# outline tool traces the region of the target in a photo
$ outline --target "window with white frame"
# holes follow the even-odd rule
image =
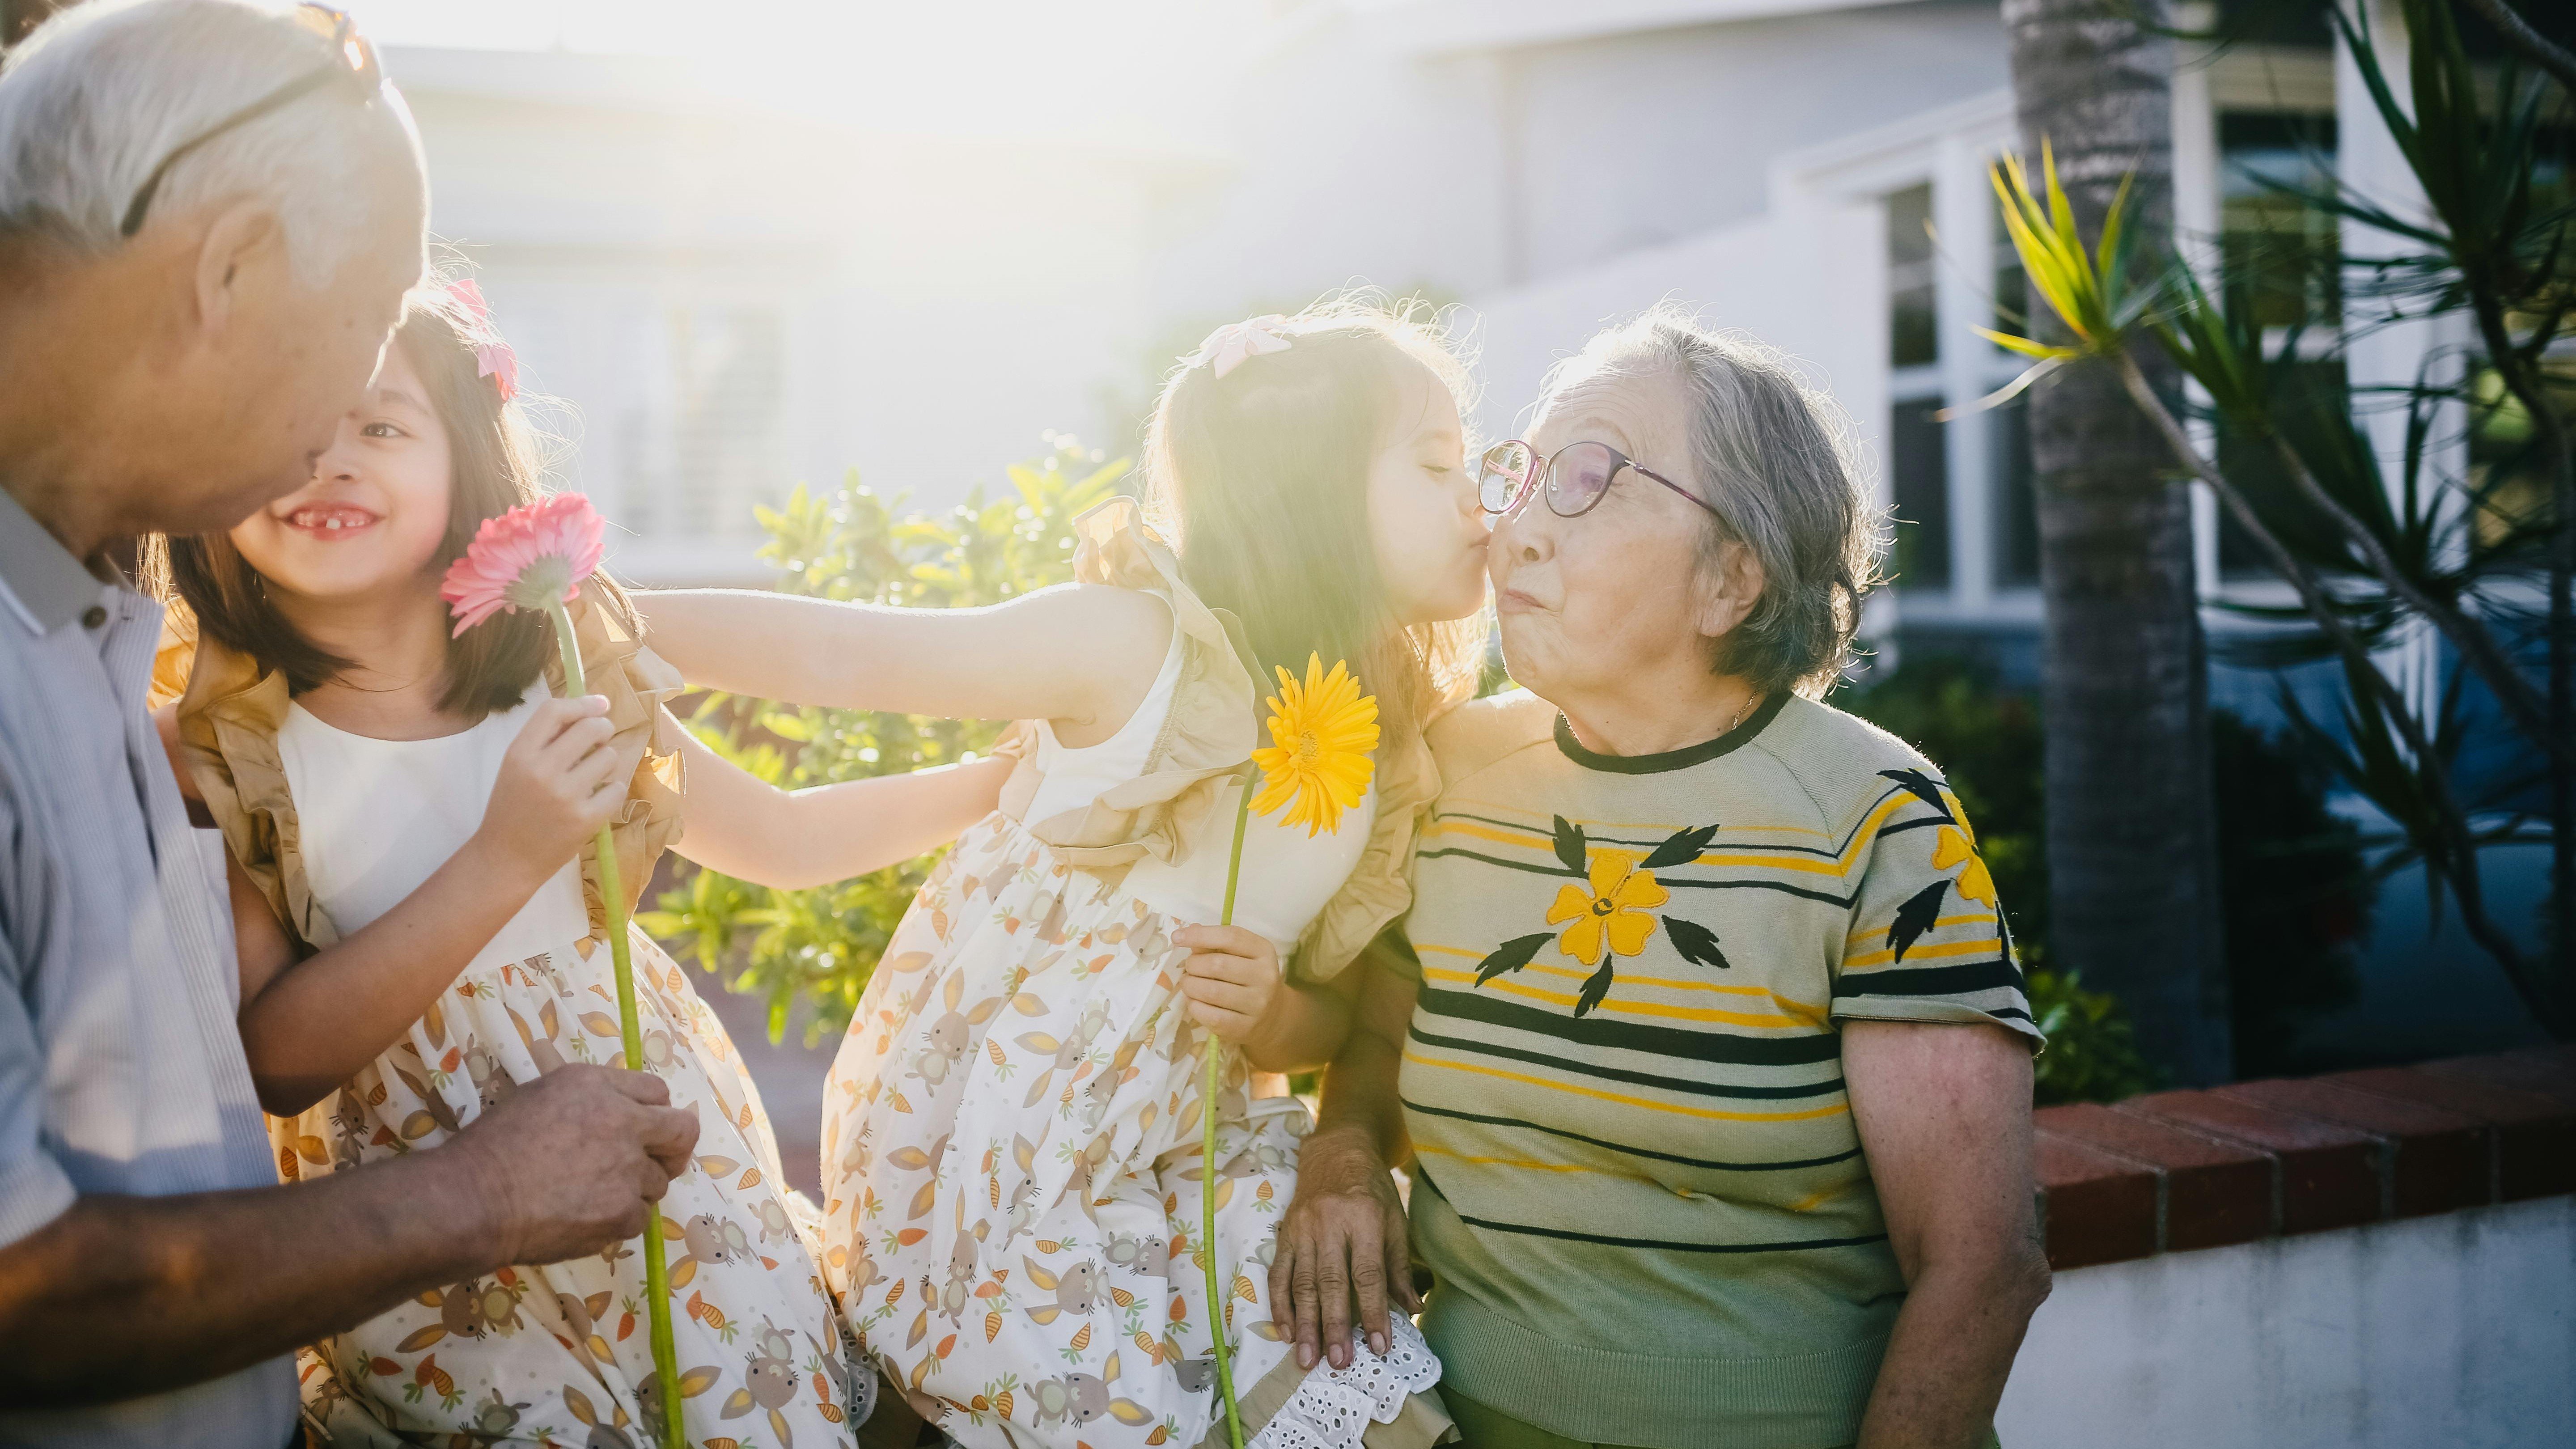
[[[1887,452],[1895,528],[1892,569],[1897,587],[1909,591],[1947,591],[1952,584],[1950,474],[1941,411],[1947,406],[1940,369],[1940,337],[1937,286],[1938,259],[1931,232],[1933,187],[1927,182],[1890,194],[1885,199],[1890,386]]]
[[[1896,525],[1892,567],[1897,588],[1917,598],[1944,597],[1972,608],[1996,591],[2034,586],[2038,578],[2038,544],[2024,417],[2018,404],[1979,409],[1976,403],[2014,378],[2022,363],[1976,333],[1978,326],[2014,331],[2026,325],[2020,300],[2021,272],[2001,229],[1980,172],[1964,167],[1884,196],[1889,352],[1886,458]]]
[[[785,469],[786,328],[781,311],[765,304],[686,302],[662,305],[645,333],[651,360],[642,405],[624,413],[620,451],[626,459],[625,504],[628,524],[640,535],[670,539],[704,539],[744,535],[753,529],[752,506],[780,492]]]

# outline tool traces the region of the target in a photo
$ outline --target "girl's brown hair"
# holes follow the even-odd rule
[[[393,339],[420,378],[451,447],[451,493],[446,538],[431,567],[440,571],[464,553],[482,522],[540,497],[543,466],[537,436],[519,402],[503,400],[493,379],[480,375],[476,347],[494,340],[491,328],[441,285],[415,290]],[[147,538],[141,567],[145,581],[160,597],[182,600],[195,616],[202,635],[286,675],[291,693],[303,693],[337,677],[352,664],[306,639],[269,601],[263,579],[235,549],[226,533]],[[548,621],[536,612],[506,611],[449,640],[441,711],[481,715],[515,707],[552,654]],[[624,593],[602,572],[589,589],[594,603],[631,619]]]
[[[1348,662],[1389,723],[1417,732],[1435,708],[1472,691],[1483,655],[1484,618],[1406,627],[1396,622],[1379,569],[1369,521],[1368,478],[1372,459],[1410,419],[1398,416],[1408,367],[1423,367],[1466,409],[1472,383],[1436,314],[1423,303],[1356,294],[1326,299],[1286,321],[1289,349],[1249,358],[1220,380],[1205,363],[1186,364],[1170,376],[1149,422],[1145,450],[1146,501],[1158,526],[1177,541],[1185,577],[1206,603],[1238,617],[1270,689],[1274,665],[1301,676],[1310,653]]]

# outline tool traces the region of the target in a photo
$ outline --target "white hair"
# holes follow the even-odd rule
[[[277,6],[246,0],[97,0],[58,12],[12,52],[0,74],[0,236],[38,236],[87,255],[104,255],[121,246],[124,214],[155,167],[177,149],[277,89],[333,61],[328,43]],[[323,284],[374,232],[389,208],[425,206],[419,142],[407,109],[389,86],[363,112],[339,87],[325,86],[193,150],[167,172],[154,195],[146,221],[248,196],[268,200],[281,218],[296,276],[308,287]],[[390,172],[389,126],[397,128],[411,175]]]
[[[1668,303],[1595,334],[1581,353],[1557,364],[1544,384],[1546,398],[1575,385],[1660,373],[1678,380],[1688,400],[1684,434],[1712,513],[1701,533],[1700,563],[1709,570],[1723,568],[1725,543],[1740,543],[1761,563],[1764,592],[1741,624],[1709,644],[1713,671],[1748,677],[1758,689],[1821,697],[1847,665],[1864,595],[1876,584],[1884,540],[1859,482],[1848,418],[1829,396],[1805,383],[1789,355],[1745,333],[1710,331],[1685,308]]]

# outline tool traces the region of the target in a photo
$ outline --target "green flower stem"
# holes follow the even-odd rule
[[[1226,1309],[1230,1307],[1230,1295],[1220,1289],[1216,1242],[1217,1116],[1222,1041],[1211,1028],[1208,1033],[1204,1057],[1203,1086],[1202,1202],[1203,1222],[1202,1247],[1217,1379],[1233,1449],[1243,1449],[1245,1442],[1231,1371],[1231,1355],[1227,1339]],[[1244,782],[1234,830],[1220,924],[1231,925],[1254,782],[1248,775]]]
[[[662,1449],[685,1449],[665,1246],[658,1204],[649,1204],[643,1240],[647,1280],[648,1332],[662,1406]],[[645,1064],[628,937],[628,913],[611,827],[603,823],[596,837],[595,848],[619,1008],[624,1064],[628,1070],[644,1071]],[[572,621],[560,599],[548,603],[564,666],[568,698],[589,693]]]

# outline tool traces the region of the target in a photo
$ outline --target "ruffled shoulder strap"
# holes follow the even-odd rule
[[[277,742],[291,700],[285,673],[261,669],[256,661],[213,640],[196,639],[177,713],[182,756],[205,806],[221,830],[230,853],[285,925],[316,950],[337,943],[339,931],[312,895],[302,861],[297,820]]]
[[[611,823],[626,903],[631,911],[648,884],[660,855],[680,837],[685,783],[677,742],[663,726],[663,705],[687,690],[680,673],[649,648],[609,606],[595,584],[584,584],[585,608],[579,611],[575,629],[588,691],[607,698],[614,750],[643,750],[624,804]],[[605,940],[606,919],[596,853],[586,849],[581,856],[584,895],[594,937]],[[548,687],[560,697],[566,687],[559,652],[550,652],[546,669]]]
[[[1120,496],[1097,505],[1075,520],[1077,581],[1135,589],[1163,597],[1173,610],[1182,658],[1169,712],[1138,776],[1101,792],[1089,805],[1037,821],[1023,821],[1033,834],[1079,868],[1107,871],[1149,856],[1168,862],[1178,858],[1187,835],[1212,809],[1227,780],[1246,768],[1254,744],[1253,681],[1221,615],[1204,604],[1184,581],[1176,554],[1145,522],[1135,499]],[[1019,762],[1001,797],[1002,810],[1019,819],[1034,796],[1041,773],[1027,751],[1028,725],[1014,728],[1001,752],[1018,754]]]
[[[1332,978],[1356,960],[1381,931],[1408,912],[1411,902],[1410,873],[1422,823],[1439,792],[1438,772],[1420,729],[1386,721],[1376,755],[1375,784],[1378,796],[1369,839],[1349,878],[1311,924],[1290,967],[1298,979],[1311,982]]]
[[[337,943],[341,933],[312,893],[304,864],[297,818],[277,742],[291,700],[286,677],[210,639],[195,639],[190,661],[173,656],[174,632],[165,626],[163,661],[156,662],[156,681],[166,666],[186,683],[177,711],[182,754],[205,805],[221,829],[229,851],[285,924],[315,950]],[[614,749],[643,749],[625,804],[611,825],[630,906],[648,882],[655,862],[680,833],[683,777],[675,742],[659,729],[660,706],[685,688],[676,670],[647,648],[586,588],[588,604],[575,627],[589,689],[609,700]],[[596,861],[585,851],[582,865],[585,896],[595,936],[605,931]],[[565,688],[559,658],[549,656],[548,685],[559,694]]]

